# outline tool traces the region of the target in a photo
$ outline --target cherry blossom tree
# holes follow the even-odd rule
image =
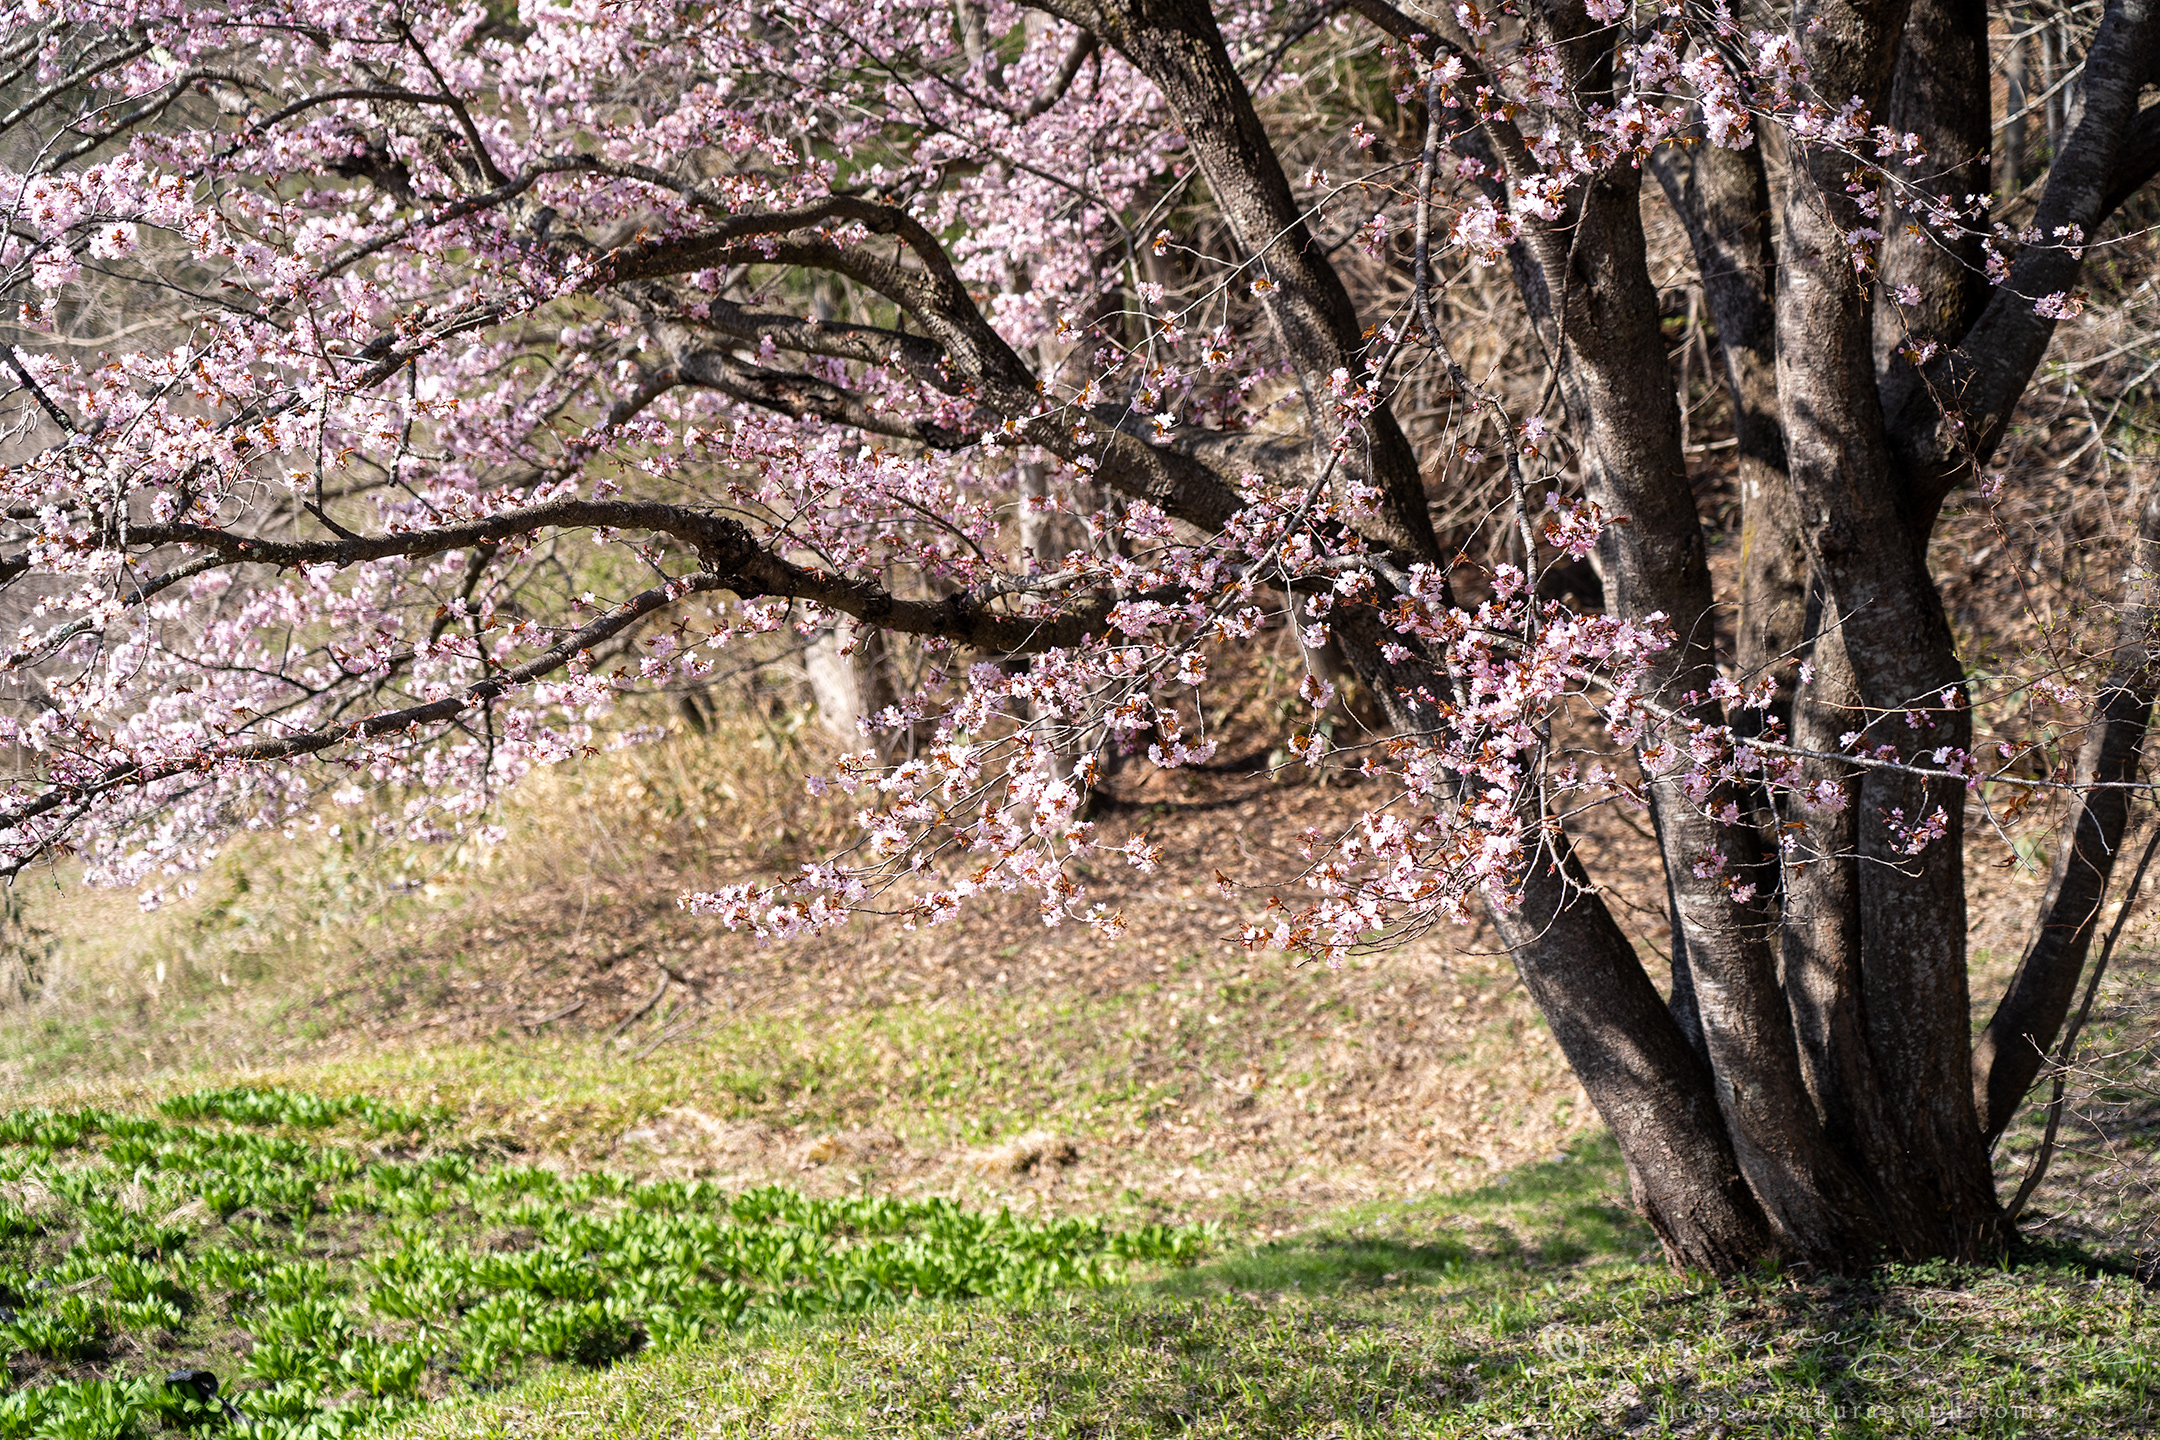
[[[2147,569],[2125,576],[2119,640],[2096,683],[2027,677],[2061,703],[2092,707],[2074,766],[2036,766],[2025,737],[1984,734],[1926,548],[1946,500],[1996,484],[1986,467],[2119,211],[2160,166],[2151,0],[2108,0],[2046,136],[2017,144],[2024,210],[2007,220],[1990,197],[1994,84],[1988,11],[1970,0],[1807,0],[1793,7],[1528,0],[1434,8],[1184,0],[526,0],[516,7],[365,0],[12,0],[0,36],[13,423],[0,573],[11,606],[0,849],[9,870],[71,852],[97,881],[161,888],[206,862],[224,838],[383,794],[406,836],[480,832],[502,787],[592,746],[625,694],[697,681],[765,631],[913,658],[829,778],[860,805],[861,843],[798,874],[686,895],[687,907],[777,938],[849,920],[935,924],[986,892],[1034,894],[1047,921],[1120,926],[1075,880],[1088,792],[1117,758],[1175,769],[1210,757],[1209,671],[1265,627],[1295,626],[1315,718],[1354,676],[1386,721],[1352,744],[1309,722],[1286,737],[1299,762],[1353,772],[1362,816],[1309,844],[1308,905],[1276,905],[1245,940],[1320,958],[1487,916],[1624,1152],[1637,1201],[1677,1263],[1713,1269],[1994,1252],[2007,1233],[1988,1158],[2069,1010],[2126,832],[2153,690]],[[1683,224],[1731,402],[1747,543],[1736,592],[1714,591],[1643,217],[1661,203]],[[1975,1050],[1967,1014],[1964,832],[2004,794],[2068,807],[2033,945]],[[1656,984],[1570,840],[1595,806],[1647,807],[1667,881],[1671,976]],[[1292,133],[1266,120],[1316,44],[1353,54],[1366,113]],[[1463,294],[1507,293],[1536,372],[1526,389],[1465,356]],[[1432,519],[1487,484],[1509,561],[1481,570]],[[1598,602],[1571,604],[1547,579],[1587,560]],[[1206,866],[1133,837],[1129,864]]]

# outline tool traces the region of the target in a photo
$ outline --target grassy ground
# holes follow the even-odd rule
[[[788,1436],[1079,1436],[1908,1435],[2062,1436],[2147,1434],[2160,1418],[2151,1298],[2133,1281],[2071,1269],[1888,1269],[1859,1282],[1814,1283],[1771,1274],[1725,1288],[1677,1276],[1643,1253],[1646,1238],[1618,1200],[1615,1156],[1601,1143],[1465,1196],[1342,1213],[1298,1236],[1241,1250],[1194,1271],[1119,1291],[1069,1293],[1027,1305],[926,1305],[841,1320],[765,1327],[594,1375],[557,1371],[506,1396],[443,1408],[410,1424],[410,1440],[471,1436],[577,1440],[668,1434]]]
[[[643,1350],[661,1351],[775,1317],[855,1312],[904,1298],[1032,1300],[1055,1289],[1107,1284],[1134,1267],[1184,1264],[1215,1243],[1213,1230],[1152,1225],[1119,1231],[1097,1220],[1032,1218],[883,1196],[817,1200],[775,1185],[751,1189],[515,1164],[455,1138],[448,1114],[408,1111],[376,1101],[251,1087],[176,1093],[151,1112],[19,1109],[0,1116],[0,1338],[14,1387],[0,1403],[0,1436],[132,1440],[167,1429],[230,1429],[265,1440],[319,1440],[376,1429],[429,1403],[507,1384],[549,1361],[594,1369]]]
[[[513,799],[510,842],[486,853],[416,852],[317,830],[241,844],[185,903],[142,917],[127,897],[35,889],[26,913],[53,941],[36,998],[0,1008],[0,1085],[38,1103],[132,1104],[180,1085],[246,1079],[450,1106],[468,1129],[568,1163],[753,1184],[781,1179],[819,1194],[879,1190],[1286,1226],[1312,1210],[1396,1193],[1452,1190],[1565,1147],[1592,1117],[1504,958],[1468,945],[1426,947],[1335,969],[1296,969],[1230,944],[1244,902],[1106,870],[1096,884],[1135,916],[1129,941],[1106,949],[1072,927],[1048,931],[1021,906],[910,934],[859,927],[798,946],[763,947],[676,910],[680,888],[724,878],[700,837],[720,831],[725,854],[751,829],[820,835],[818,817],[769,782],[771,769],[815,758],[717,728],[540,777]],[[1173,804],[1174,796],[1116,812],[1105,825],[1208,832],[1264,871],[1293,851],[1298,817],[1344,801],[1325,787],[1261,785]],[[998,1155],[1033,1131],[1070,1146],[1067,1164],[1000,1163]]]
[[[697,1032],[662,1044],[671,1026],[659,1013],[621,1033],[514,1033],[443,1042],[341,1047],[320,1058],[246,1069],[245,1079],[451,1109],[468,1139],[561,1163],[746,1185],[782,1180],[817,1193],[960,1193],[975,1201],[1287,1226],[1311,1210],[1389,1191],[1450,1189],[1505,1164],[1558,1150],[1590,1117],[1517,991],[1483,968],[1424,975],[1352,970],[1335,976],[1255,975],[1236,964],[1190,957],[1124,987],[1104,990],[1033,975],[879,1005],[705,1015]],[[144,1075],[92,1075],[28,1091],[44,1103],[137,1104],[218,1070],[191,1069]],[[1055,1141],[1056,1159],[1035,1164],[1024,1142],[1033,1134]]]
[[[519,1162],[445,1108],[421,1111],[365,1097],[249,1088],[169,1093],[153,1110],[13,1111],[0,1120],[0,1333],[14,1383],[0,1405],[6,1440],[141,1440],[169,1430],[314,1440],[350,1435],[607,1440],[662,1434],[789,1436],[1061,1436],[1912,1435],[2128,1435],[2160,1425],[2160,1360],[2150,1294],[2133,1279],[2072,1255],[2032,1252],[2006,1268],[1888,1267],[1854,1280],[1766,1272],[1723,1286],[1671,1272],[1627,1207],[1617,1154],[1604,1136],[1470,1192],[1338,1209],[1282,1236],[969,1211],[942,1200],[840,1199]]]
[[[758,723],[609,756],[540,779],[512,803],[510,843],[488,852],[412,852],[325,828],[243,842],[184,904],[144,917],[127,898],[38,890],[0,926],[0,1075],[8,1101],[148,1115],[178,1093],[232,1082],[387,1104],[430,1117],[425,1140],[325,1131],[375,1165],[460,1156],[482,1168],[742,1192],[777,1183],[815,1203],[944,1197],[1028,1223],[1217,1224],[1221,1239],[1200,1269],[1034,1298],[941,1299],[835,1318],[763,1320],[596,1369],[534,1351],[508,1370],[427,1369],[406,1433],[569,1439],[652,1434],[1086,1436],[1460,1434],[2128,1434],[2154,1426],[2143,1290],[2079,1257],[2134,1254],[2153,1232],[2151,1021],[2160,982],[2137,925],[2103,1001],[2094,1044],[2111,1058],[2078,1093],[2070,1149],[2036,1199],[2052,1233],[2087,1247],[1998,1272],[1887,1270],[1857,1283],[1774,1275],[1722,1289],[1672,1276],[1629,1214],[1617,1161],[1507,965],[1470,934],[1334,971],[1290,969],[1225,942],[1248,901],[1105,871],[1094,882],[1138,922],[1115,951],[995,909],[913,936],[855,929],[800,947],[761,949],[678,914],[672,896],[726,853],[775,864],[814,850],[827,826],[779,777],[809,762],[785,728]],[[1193,790],[1140,789],[1105,818],[1259,873],[1284,869],[1300,825],[1347,802],[1328,787],[1193,781]],[[244,1374],[257,1342],[241,1292],[212,1292],[219,1324],[133,1340],[125,1322],[65,1365],[19,1359],[15,1394],[57,1377],[151,1376],[188,1363]],[[410,1219],[359,1222],[262,1232],[239,1247],[339,1245],[277,1260],[353,1266]],[[58,1265],[63,1225],[26,1240],[18,1266]],[[2012,1185],[2038,1135],[2029,1123],[2006,1139],[1998,1161]],[[2015,958],[2011,926],[1975,964],[1977,990]],[[479,1247],[493,1225],[468,1198],[457,1243]],[[389,1324],[376,1359],[407,1365],[412,1338]],[[1626,912],[1650,942],[1661,924],[1650,895]],[[2017,897],[2038,881],[1991,871],[1979,879]],[[1631,832],[1593,839],[1625,872]]]

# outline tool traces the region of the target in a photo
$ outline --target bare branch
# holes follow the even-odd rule
[[[2097,698],[2072,780],[2070,811],[2033,937],[1972,1055],[1975,1097],[1986,1136],[1992,1144],[2015,1117],[2073,998],[2127,826],[2145,740],[2160,686],[2160,483],[2155,483],[2145,499],[2133,548],[2107,681]]]

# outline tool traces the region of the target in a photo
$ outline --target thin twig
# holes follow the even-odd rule
[[[2115,947],[2132,910],[2149,864],[2160,845],[2160,823],[2156,823],[2134,872],[2088,983],[2079,1009],[2058,1047],[2047,1121],[2042,1142],[2028,1173],[2003,1215],[2006,1224],[2013,1224],[2046,1172],[2053,1154],[2064,1104],[2069,1061]]]
[[[688,1033],[694,1033],[711,1019],[710,1012],[701,1012],[690,1016],[664,1031],[656,1038],[631,1057],[631,1064],[642,1060],[664,1045]]]
[[[610,1033],[611,1038],[619,1037],[632,1025],[651,1011],[665,995],[670,985],[670,974],[663,968],[658,986],[646,1002],[615,1025]]]
[[[569,1004],[536,1019],[520,1022],[528,1032],[535,1032],[547,1025],[576,1013],[586,1005],[585,997],[579,997]]]

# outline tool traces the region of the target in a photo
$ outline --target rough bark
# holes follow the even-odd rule
[[[1687,229],[1718,344],[1734,420],[1741,507],[1741,583],[1735,661],[1748,683],[1769,675],[1778,687],[1769,712],[1789,727],[1807,623],[1808,570],[1786,468],[1785,438],[1776,389],[1776,264],[1769,185],[1761,145],[1740,151],[1700,144],[1684,151],[1662,150],[1652,165],[1666,196]],[[1748,734],[1756,730],[1754,715],[1744,712],[1733,723]]]
[[[1884,406],[1905,490],[1905,510],[1921,534],[1931,529],[1942,500],[1993,452],[2052,337],[2057,320],[2035,311],[2036,298],[2073,290],[2082,269],[2082,245],[2050,243],[2024,247],[1959,346],[1916,372],[1892,370],[1885,377]],[[2108,215],[2160,165],[2160,145],[2148,137],[2136,103],[2151,75],[2160,38],[2160,11],[2151,0],[2110,0],[2088,52],[2069,136],[2050,168],[2032,225],[2044,236],[2078,233],[2091,238]]]
[[[1707,1067],[1711,1062],[1703,1027],[1693,973],[1687,950],[1687,934],[1678,887],[1671,872],[1664,874],[1668,923],[1669,967],[1670,979],[1667,1008],[1684,1039]],[[1648,805],[1654,836],[1662,856],[1665,844],[1659,806],[1653,791]]]
[[[1843,785],[1847,804],[1810,814],[1775,907],[1755,831],[1715,824],[1700,802],[1652,775],[1655,816],[1675,923],[1675,1001],[1662,1004],[1557,830],[1517,909],[1495,919],[1591,1096],[1620,1136],[1638,1198],[1677,1260],[1723,1270],[1771,1253],[1845,1267],[1881,1252],[1978,1256],[1997,1242],[1996,1210],[1966,1043],[1961,788],[1822,759],[1811,774]],[[1834,155],[1798,153],[1773,191],[1759,156],[1699,151],[1660,174],[1695,243],[1735,405],[1747,515],[1742,665],[1792,671],[1810,643],[1818,666],[1791,719],[1800,744],[1835,753],[1851,731],[1912,757],[1970,740],[1960,664],[1924,555],[1944,478],[1971,458],[1927,451],[1945,420],[1912,399],[1950,371],[1890,363],[1874,287],[1854,274],[1844,234],[1861,226]],[[1663,610],[1680,637],[1655,681],[1684,726],[1728,720],[1700,695],[1717,672],[1702,535],[1689,490],[1631,174],[1592,179],[1559,225],[1529,224],[1511,256],[1522,294],[1555,362],[1592,497],[1630,520],[1609,535],[1603,558],[1609,608],[1635,618]],[[1277,283],[1270,315],[1306,389],[1358,351],[1358,319],[1302,224],[1209,14],[1184,0],[1101,8],[1057,0],[1055,8],[1133,58],[1166,93],[1234,233]],[[1984,42],[1968,0],[1862,7],[1830,0],[1796,16],[1818,93],[1860,97],[1943,157],[1935,182],[1961,192],[1986,187]],[[2099,217],[2149,146],[2104,63],[2068,151],[2090,151],[2044,214]],[[2000,377],[1959,394],[2014,399],[2038,358],[2028,283],[2019,319],[1998,291],[1951,363]],[[1977,309],[1964,251],[1891,244],[1881,258],[1885,283],[1947,294],[1913,338],[1951,345]],[[1525,21],[1566,58],[1572,90],[1590,100],[1610,89],[1612,42],[1571,3],[1554,3]],[[1344,649],[1405,730],[1432,723],[1409,686],[1375,660],[1373,639],[1344,617]],[[1487,115],[1468,149],[1521,170],[1525,150],[1504,119]],[[1421,49],[1447,43],[1379,0],[1358,0],[1356,10]],[[1380,538],[1411,555],[1424,545],[1399,482]],[[2101,38],[2129,54],[2146,0],[2116,0]],[[1403,463],[1383,416],[1363,462],[1382,483]],[[2023,346],[2009,367],[1977,350],[1990,315]],[[1906,834],[1940,807],[1946,834],[1914,853]],[[2037,248],[2017,262],[2044,280],[2063,268]]]
[[[1795,847],[1783,860],[1781,935],[1785,989],[1794,1019],[1805,1080],[1830,1139],[1844,1153],[1859,1156],[1895,1149],[1896,1139],[1865,1099],[1881,1092],[1865,1035],[1861,979],[1861,938],[1858,916],[1857,800],[1861,771],[1832,759],[1808,762],[1803,777],[1809,790],[1828,780],[1843,798],[1841,805],[1808,804],[1794,807]],[[1837,752],[1841,735],[1856,727],[1855,694],[1844,650],[1834,636],[1810,635],[1817,674],[1797,698],[1792,734],[1798,747],[1820,754]]]
[[[1642,228],[1639,171],[1617,169],[1591,180],[1566,228],[1531,232],[1515,270],[1558,364],[1572,427],[1585,438],[1588,493],[1609,513],[1631,517],[1606,533],[1603,554],[1608,609],[1637,621],[1662,612],[1676,632],[1676,643],[1660,659],[1652,684],[1676,717],[1658,737],[1676,748],[1687,744],[1689,725],[1720,726],[1727,717],[1707,693],[1717,674],[1708,554],[1681,451],[1679,415]],[[1847,1266],[1869,1250],[1870,1206],[1864,1187],[1826,1140],[1803,1083],[1789,1012],[1777,985],[1771,890],[1758,835],[1749,823],[1726,824],[1713,817],[1722,804],[1745,795],[1690,796],[1668,763],[1646,763],[1682,963],[1719,1102],[1743,1174],[1787,1252],[1825,1266]],[[1550,40],[1570,57],[1576,91],[1592,98],[1610,83],[1610,45],[1575,5],[1544,10]]]
[[[1709,1070],[1682,1036],[1621,930],[1588,882],[1563,832],[1548,835],[1548,852],[1531,865],[1516,909],[1494,911],[1495,923],[1572,1069],[1620,1143],[1636,1202],[1675,1265],[1729,1275],[1784,1252],[1783,1244],[1749,1188],[1733,1151]]]
[[[1808,150],[1788,167],[1781,216],[1777,376],[1786,422],[1789,468],[1801,533],[1824,596],[1825,640],[1841,650],[1854,701],[1864,710],[1863,743],[1914,756],[1969,741],[1970,725],[1953,638],[1925,562],[1926,531],[1908,526],[1874,373],[1870,297],[1852,265],[1844,235],[1859,226],[1837,156]],[[1860,1167],[1883,1198],[1891,1246],[1906,1253],[1978,1256],[1994,1244],[1996,1203],[1972,1098],[1967,1023],[1961,786],[1870,769],[1856,783],[1853,845],[1858,864],[1850,894],[1811,896],[1810,907],[1849,906],[1850,920],[1831,925],[1837,953],[1800,956],[1801,973],[1839,977],[1820,1035],[1862,1037],[1875,1086],[1869,1094],[1844,1094],[1843,1106],[1866,1117],[1852,1128]],[[1885,88],[1904,7],[1861,8],[1831,1],[1811,15],[1804,43],[1817,88],[1877,103]],[[1946,834],[1913,855],[1894,819],[1914,825],[1940,809]],[[1813,925],[1788,929],[1788,955],[1817,938]],[[1830,1076],[1851,1058],[1824,1055],[1810,1068]]]
[[[1886,122],[1893,132],[1918,134],[1926,158],[1912,177],[1918,188],[1960,210],[1966,196],[1990,194],[1992,122],[1986,0],[1913,0],[1890,90]],[[1908,346],[1954,345],[1961,339],[1989,295],[1978,230],[1946,236],[1916,222],[1917,209],[1892,193],[1885,203],[1875,296],[1874,345],[1878,375],[1911,363],[1897,352]],[[1919,291],[1918,304],[1901,305],[1895,294],[1904,285]]]

